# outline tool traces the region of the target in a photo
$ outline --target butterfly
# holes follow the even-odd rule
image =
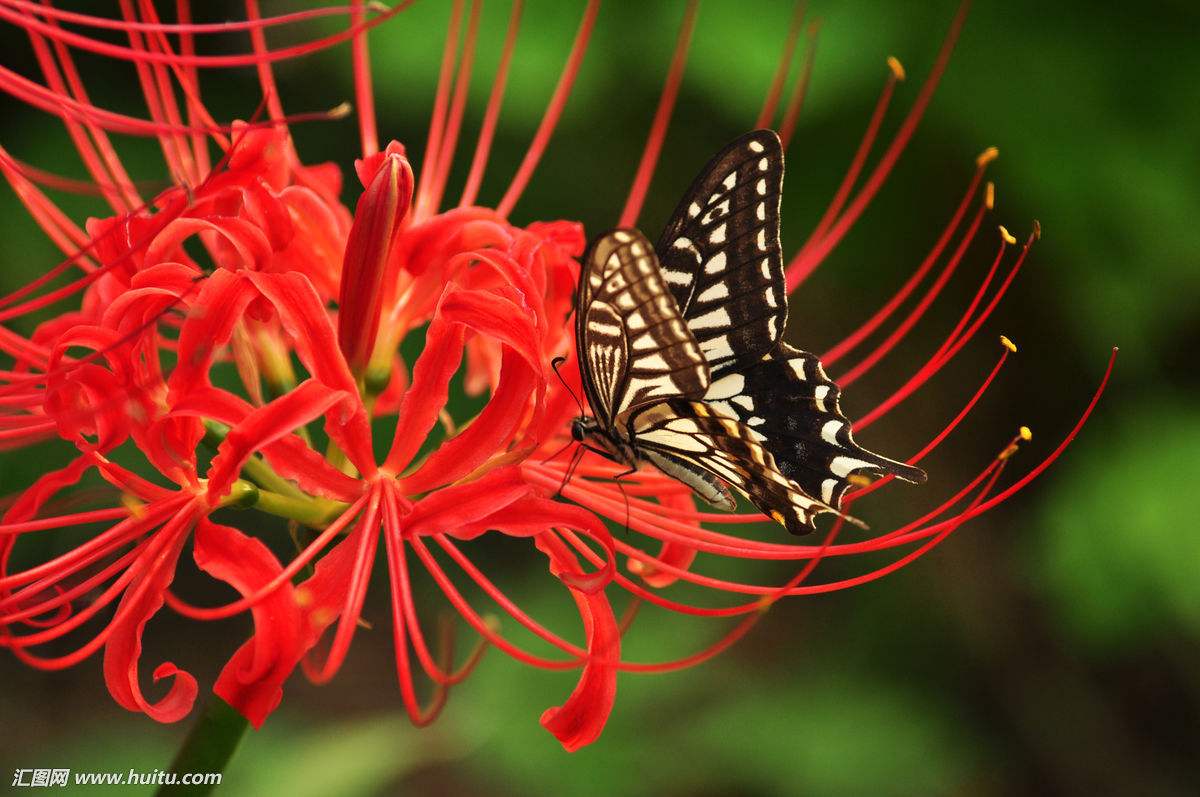
[[[815,355],[793,348],[782,340],[788,312],[778,219],[784,166],[780,140],[772,130],[757,130],[740,137],[718,153],[694,180],[654,246],[636,229],[615,229],[597,237],[586,252],[576,298],[576,345],[584,391],[594,416],[583,415],[571,422],[574,441],[634,471],[645,461],[692,488],[705,502],[729,511],[736,507],[733,489],[747,497],[760,510],[797,535],[812,530],[818,513],[840,513],[841,500],[850,485],[889,475],[918,484],[927,478],[923,470],[865,450],[852,439],[850,423],[839,408],[840,392]]]

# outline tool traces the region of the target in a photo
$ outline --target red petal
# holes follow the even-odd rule
[[[338,347],[336,336],[324,306],[311,283],[301,274],[272,274],[250,273],[249,277],[274,306],[303,363],[313,377],[335,390],[346,391],[346,402],[327,416],[326,430],[365,478],[370,478],[377,470],[372,449],[370,425],[354,379]]]
[[[436,313],[427,330],[424,349],[414,365],[412,383],[401,401],[399,417],[392,444],[385,466],[395,473],[406,468],[437,421],[439,412],[447,404],[450,381],[461,363],[464,335],[460,325],[446,321]]]
[[[207,280],[180,331],[177,363],[169,381],[169,401],[173,403],[200,387],[209,385],[209,374],[216,351],[229,341],[234,327],[256,295],[253,286],[239,275],[219,269]]]
[[[225,494],[252,453],[274,441],[291,434],[295,429],[322,415],[330,408],[344,399],[344,393],[331,390],[325,385],[310,379],[305,381],[289,393],[250,413],[227,434],[210,466],[208,487],[209,501],[214,503]]]
[[[173,682],[167,694],[154,704],[146,700],[139,686],[138,666],[142,645],[141,638],[145,626],[163,604],[165,592],[173,579],[175,566],[194,514],[194,508],[190,505],[158,531],[151,545],[158,541],[157,547],[149,548],[138,560],[146,569],[127,586],[112,622],[111,633],[105,644],[103,668],[105,679],[111,694],[120,705],[131,711],[141,711],[159,722],[175,722],[190,712],[198,690],[195,678],[168,662],[159,665],[152,674],[155,681],[170,677]]]
[[[563,706],[549,708],[542,715],[541,724],[554,735],[568,752],[572,752],[596,740],[602,731],[615,702],[617,666],[620,656],[620,632],[610,604],[604,592],[586,593],[572,588],[571,593],[579,609],[587,639],[588,659],[579,682]],[[549,566],[552,573],[565,580],[567,576],[579,573],[579,564],[574,554],[553,534],[545,534],[536,538],[536,546],[550,558]]]
[[[260,449],[276,472],[282,477],[295,481],[305,492],[337,500],[353,500],[361,493],[363,484],[331,466],[327,460],[309,447],[298,436],[286,435]],[[208,388],[196,391],[183,398],[173,409],[173,414],[197,416],[210,418],[232,427],[241,423],[254,407],[239,397],[218,388]]]
[[[301,615],[291,583],[286,583],[252,608],[254,635],[238,649],[223,669],[214,687],[214,692],[236,709],[257,729],[280,702],[284,683],[298,664],[303,653]],[[250,595],[269,582],[283,570],[266,546],[236,529],[202,520],[196,530],[194,556],[197,565],[207,573],[230,584],[243,596]]]
[[[409,494],[422,492],[454,481],[472,472],[495,454],[505,451],[528,411],[530,399],[538,385],[538,379],[519,355],[513,354],[511,349],[506,349],[501,372],[501,381],[485,408],[466,429],[434,451],[416,472],[401,481],[401,489]]]
[[[518,467],[510,466],[493,470],[474,481],[441,489],[425,497],[414,505],[411,512],[404,517],[403,525],[405,534],[423,534],[436,533],[478,522],[517,500],[529,494],[531,488],[521,477]]]

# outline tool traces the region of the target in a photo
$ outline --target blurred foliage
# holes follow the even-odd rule
[[[1031,489],[912,567],[859,590],[782,604],[737,648],[701,668],[659,677],[623,676],[611,724],[598,744],[568,757],[536,723],[541,710],[566,698],[573,676],[530,671],[492,651],[433,728],[415,731],[401,718],[380,582],[367,606],[379,625],[359,634],[344,672],[328,687],[291,681],[281,710],[236,756],[222,793],[791,794],[1195,793],[1200,742],[1200,554],[1191,489],[1200,461],[1200,408],[1196,402],[1200,280],[1200,115],[1196,111],[1200,13],[1194,3],[1153,0],[1132,5],[978,0],[939,92],[901,164],[862,222],[793,301],[793,339],[817,350],[879,306],[932,244],[985,146],[999,146],[997,220],[1020,234],[1036,216],[1047,231],[1009,298],[972,351],[865,441],[887,451],[913,450],[962,404],[993,355],[985,338],[1007,332],[1023,347],[968,428],[930,461],[934,498],[982,465],[1021,422],[1035,427],[1029,462],[1048,452],[1077,415],[1098,377],[1109,345],[1123,346],[1114,382],[1092,423],[1060,463]],[[593,231],[613,224],[628,190],[672,49],[681,3],[606,3],[571,101],[515,218],[579,218]],[[909,70],[882,135],[892,132],[931,64],[956,3],[810,2],[821,22],[813,80],[789,161],[784,223],[785,249],[798,247],[838,184],[895,54]],[[656,231],[698,165],[754,121],[782,46],[792,4],[704,0],[680,101],[641,223]],[[0,657],[0,764],[122,770],[162,768],[185,730],[122,713],[104,691],[97,660],[57,675],[31,671]],[[419,164],[440,60],[449,4],[424,0],[371,36],[381,138],[401,139]],[[582,4],[529,0],[481,202],[495,203],[521,159],[570,47]],[[163,616],[149,626],[147,661],[170,658],[209,682],[244,627],[236,621],[200,629]],[[556,628],[573,628],[578,618],[540,559],[511,560],[504,545],[483,543],[490,569],[534,614]],[[346,47],[278,67],[282,97],[290,111],[322,110],[352,96]],[[5,97],[0,115],[0,141],[18,157],[61,173],[83,175],[56,123]],[[6,190],[0,196],[0,289],[11,290],[59,259]],[[509,13],[506,3],[487,3],[450,202],[465,174]],[[647,615],[627,646],[633,659],[660,659],[696,650],[721,632],[714,624],[674,624]],[[350,166],[358,144],[354,121],[304,125],[295,132],[302,158]],[[258,101],[251,71],[205,74],[205,94],[218,116],[249,117]],[[936,342],[974,288],[964,278],[891,359],[911,363]],[[144,114],[124,72],[97,58],[86,61],[93,98],[107,107]],[[0,455],[0,485],[10,493],[66,454],[50,444],[36,453]],[[163,179],[154,142],[119,140],[123,156],[137,180]],[[853,408],[895,385],[904,368],[887,363],[846,398]],[[35,75],[25,42],[5,32],[5,65]],[[880,523],[930,499],[910,491],[873,513]],[[330,22],[271,34],[277,46],[339,26]],[[62,198],[75,218],[103,211],[92,198]],[[242,15],[238,2],[212,2],[201,10],[215,19]],[[964,267],[979,272],[989,255],[981,245]],[[786,569],[759,568],[757,579],[786,578]],[[109,12],[109,2],[70,5]],[[270,13],[295,4],[264,3]]]

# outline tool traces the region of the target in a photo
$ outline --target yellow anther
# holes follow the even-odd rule
[[[780,511],[776,510],[771,510],[770,514],[773,519],[777,522],[782,525],[786,525],[786,520],[784,516]]]
[[[353,108],[352,104],[349,102],[344,102],[330,109],[327,113],[328,118],[333,119],[341,119],[346,118],[351,115]]]
[[[774,600],[768,596],[761,596],[756,602],[756,608],[759,613],[765,613],[772,607]]]
[[[1016,238],[1002,225],[999,226],[999,231],[1004,242],[1010,245],[1016,244],[1017,242]]]
[[[1019,435],[1022,440],[1028,441],[1032,439],[1032,433],[1031,429],[1027,426],[1021,426],[1019,430]]]
[[[998,148],[993,146],[986,149],[976,157],[977,166],[981,167],[986,165],[997,158],[999,154]]]
[[[985,204],[988,210],[994,209],[995,193],[994,183],[990,181],[986,183]]]
[[[906,73],[904,68],[900,61],[895,56],[889,56],[887,59],[887,63],[897,80],[902,81],[906,79]]]
[[[498,633],[501,629],[501,620],[495,613],[485,613],[482,618],[485,625],[491,632]]]
[[[860,487],[865,487],[871,484],[872,482],[871,478],[862,474],[852,474],[847,479],[850,484]]]
[[[1015,353],[1019,350],[1017,347],[1007,336],[1001,335],[1000,338],[1000,342],[1002,346],[1010,351],[1010,352]]]
[[[142,519],[145,515],[145,504],[135,496],[129,493],[122,493],[120,499],[122,504],[129,512],[132,517],[136,519]]]
[[[1033,219],[1033,235],[1035,240],[1040,239],[1042,234],[1042,231],[1040,223],[1037,219]]]
[[[1015,442],[1008,445],[997,457],[1000,461],[1006,460],[1016,453],[1019,448]]]

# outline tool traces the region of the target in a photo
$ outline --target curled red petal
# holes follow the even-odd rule
[[[576,687],[563,705],[547,709],[541,716],[541,724],[554,735],[568,752],[572,752],[596,740],[602,732],[615,701],[617,668],[620,656],[620,632],[611,606],[604,592],[588,593],[572,588],[571,593],[578,607],[587,640],[588,658]],[[565,581],[567,576],[580,573],[577,559],[555,535],[548,533],[535,538],[536,546],[547,555],[551,572]]]
[[[303,653],[301,615],[291,583],[285,583],[253,607],[254,634],[235,653],[223,669],[214,687],[214,692],[242,714],[257,730],[282,700],[282,686],[298,664]],[[198,526],[195,537],[194,559],[200,568],[214,577],[229,583],[243,596],[251,595],[283,571],[272,553],[260,542],[233,528],[203,520]]]
[[[172,681],[168,693],[154,703],[146,699],[140,688],[138,667],[142,646],[142,636],[145,626],[163,604],[165,592],[173,579],[176,563],[195,511],[190,505],[157,533],[161,539],[140,557],[144,570],[127,588],[113,618],[110,634],[105,644],[103,665],[105,681],[114,699],[123,707],[131,711],[140,711],[160,722],[175,722],[187,715],[193,706],[198,691],[196,679],[170,662],[161,663],[153,672],[155,682],[169,677]]]

